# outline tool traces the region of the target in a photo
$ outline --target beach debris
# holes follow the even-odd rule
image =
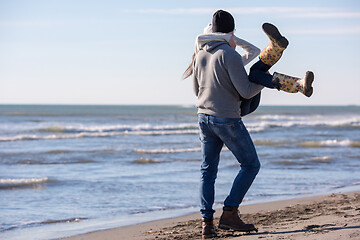
[[[151,230],[146,232],[148,234],[162,233],[164,232],[161,230]]]

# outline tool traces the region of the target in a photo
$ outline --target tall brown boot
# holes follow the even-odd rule
[[[202,239],[207,239],[211,238],[216,237],[216,234],[213,222],[213,219],[202,218]]]
[[[257,233],[257,230],[253,224],[247,224],[242,221],[239,216],[238,207],[223,207],[223,212],[220,218],[218,227],[222,229],[232,229],[238,231],[245,232],[256,231]]]

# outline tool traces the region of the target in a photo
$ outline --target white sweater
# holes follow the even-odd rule
[[[239,38],[234,35],[234,40],[237,46],[241,47],[245,52],[245,53],[241,55],[242,57],[243,65],[245,66],[259,55],[261,51],[260,49],[248,42],[244,40]],[[231,35],[232,34],[220,33],[212,33],[212,28],[211,24],[208,24],[204,29],[204,34],[200,35],[196,38],[195,47],[195,54],[199,51],[201,43],[199,43],[199,39],[206,40],[207,37],[214,40],[220,40],[218,41],[224,40],[228,42],[230,41]]]

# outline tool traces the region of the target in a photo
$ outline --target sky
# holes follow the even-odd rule
[[[271,89],[263,89],[261,105],[360,105],[360,0],[347,0],[255,1],[223,0],[142,1],[78,0],[0,0],[0,104],[167,104],[196,105],[196,98],[193,92],[191,78],[182,81],[182,74],[189,64],[194,50],[194,42],[196,37],[211,20],[214,12],[219,9],[229,11],[235,18],[236,31],[235,35],[250,42],[261,49],[265,48],[269,41],[261,28],[262,23],[267,22],[275,24],[290,43],[279,62],[269,72],[279,72],[302,78],[307,70],[312,70],[315,76],[313,97],[308,98],[301,94],[291,94]],[[248,71],[255,60],[245,67]],[[241,48],[237,48],[238,53],[243,53]]]

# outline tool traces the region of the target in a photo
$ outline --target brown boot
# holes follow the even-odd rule
[[[232,229],[238,231],[245,232],[256,231],[257,233],[257,230],[253,224],[246,224],[241,220],[239,216],[238,207],[223,207],[223,212],[220,218],[219,223],[219,228],[229,230],[227,229]]]
[[[216,234],[213,222],[213,219],[202,218],[202,239],[207,239],[211,238],[216,237]]]

